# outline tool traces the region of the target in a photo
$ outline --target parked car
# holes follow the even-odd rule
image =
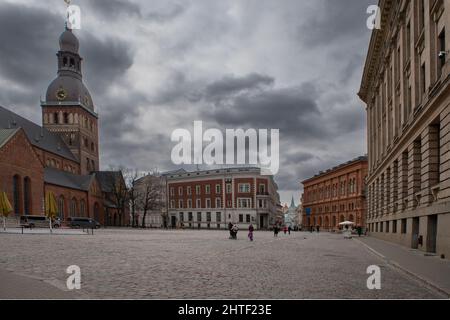
[[[49,219],[45,216],[27,215],[25,215],[20,217],[20,225],[27,228],[48,228],[49,226]],[[62,225],[59,219],[55,219],[57,220],[52,221],[52,225],[54,228],[58,228]]]
[[[100,223],[91,218],[81,217],[69,217],[68,220],[69,226],[72,228],[80,228],[93,229],[97,229],[101,227]]]

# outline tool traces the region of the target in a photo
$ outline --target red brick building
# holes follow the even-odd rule
[[[41,101],[43,126],[38,125],[5,108],[0,106],[0,189],[6,191],[14,210],[14,218],[23,215],[44,215],[44,196],[47,191],[54,192],[58,206],[58,215],[63,221],[70,217],[92,217],[104,225],[124,225],[128,223],[129,217],[126,209],[120,210],[113,194],[113,186],[125,183],[120,172],[99,172],[99,161],[98,118],[91,95],[82,81],[81,63],[82,59],[79,54],[79,42],[71,30],[65,29],[59,40],[60,49],[58,53],[58,70],[57,77],[48,87],[45,101]]]
[[[165,174],[167,187],[167,198],[169,222],[169,226],[176,227],[182,225],[187,228],[227,229],[229,223],[237,224],[241,228],[246,228],[252,223],[256,229],[267,229],[274,224],[280,204],[278,187],[271,176],[262,176],[259,168],[230,168],[195,172],[187,172],[183,170]]]
[[[301,182],[304,186],[303,203],[303,226],[307,228],[311,226],[319,226],[323,229],[328,230],[338,229],[339,222],[350,221],[355,222],[355,226],[365,226],[366,212],[366,189],[365,182],[368,172],[368,168],[367,157],[361,157],[320,173],[312,178]]]

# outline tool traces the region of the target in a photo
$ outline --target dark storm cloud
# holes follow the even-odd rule
[[[274,84],[274,78],[268,76],[262,75],[255,73],[253,73],[246,76],[242,77],[227,76],[207,86],[205,91],[206,99],[215,101],[220,100],[226,98],[231,95],[238,94],[243,92],[250,91]]]
[[[141,4],[146,3],[143,1],[139,4],[134,2],[123,0],[85,0],[79,2],[79,6],[90,9],[94,15],[101,17],[105,19],[116,21],[123,17],[143,19],[142,20],[163,23],[171,20],[182,14],[186,9],[186,4],[182,4],[174,2],[166,2],[165,7],[160,9],[150,6],[150,10],[144,10]]]
[[[100,16],[103,18],[115,19],[122,15],[134,16],[141,17],[141,9],[138,5],[134,3],[129,1],[115,0],[83,0],[78,4],[84,8],[89,7],[93,10],[92,14]]]
[[[24,6],[7,3],[0,3],[0,37],[1,41],[0,50],[0,76],[23,86],[34,86],[44,78],[48,77],[50,66],[56,69],[56,61],[54,48],[57,35],[57,30],[62,30],[63,26],[63,20],[47,11],[38,9],[29,9]]]
[[[366,22],[369,16],[366,12],[369,6],[378,4],[378,0],[318,0],[317,5],[300,26],[298,30],[299,37],[304,44],[310,46],[314,46],[327,45],[334,42],[339,42],[351,39],[363,37],[367,32]],[[342,48],[345,48],[344,43]]]
[[[254,94],[242,95],[235,97],[224,103],[217,104],[210,116],[220,124],[226,127],[232,127],[249,126],[253,128],[278,128],[282,129],[282,134],[297,134],[303,138],[308,137],[318,137],[322,132],[321,128],[315,125],[320,119],[321,115],[315,99],[309,98],[301,88],[289,88],[287,89],[278,89],[270,90]]]
[[[117,84],[117,81],[124,77],[127,71],[133,64],[133,52],[130,44],[121,40],[109,37],[105,37],[99,38],[89,33],[82,33],[80,36],[80,52],[83,57],[86,57],[83,70],[90,88],[101,95],[111,84]]]

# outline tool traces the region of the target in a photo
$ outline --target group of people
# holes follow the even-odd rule
[[[237,225],[230,222],[228,226],[230,234],[230,239],[237,240],[237,234],[239,230],[238,226]],[[249,230],[248,237],[250,241],[253,241],[253,238],[254,228],[252,224],[249,226]]]
[[[230,234],[230,239],[237,240],[237,234],[239,230],[238,226],[237,225],[230,222],[228,225],[228,227]],[[254,239],[254,226],[251,224],[248,229],[248,239],[251,241],[255,240]],[[277,225],[274,225],[273,229],[274,233],[274,237],[278,237],[278,235],[281,230],[281,227]],[[290,235],[292,230],[293,230],[291,226],[284,226],[282,229],[284,233],[284,234],[288,234]]]
[[[273,229],[274,235],[274,237],[278,237],[278,235],[281,229],[282,228],[277,225],[274,225]],[[292,227],[290,226],[284,226],[283,229],[283,231],[285,235],[288,234],[290,235],[292,230]]]

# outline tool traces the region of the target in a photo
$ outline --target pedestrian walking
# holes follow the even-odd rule
[[[279,230],[277,225],[274,225],[273,232],[274,230],[274,237],[278,237]]]
[[[283,230],[285,235],[287,234],[287,226],[284,226]]]
[[[290,225],[288,228],[288,232],[290,236],[291,234],[292,229]]]
[[[318,234],[319,232],[320,234],[320,228],[319,224],[316,228]]]
[[[254,228],[252,224],[249,226],[249,232],[248,237],[250,241],[253,241],[253,236]]]
[[[233,226],[231,230],[232,235],[232,239],[237,240],[237,234],[239,229],[237,225],[236,224],[234,225]]]
[[[361,237],[362,233],[362,227],[360,226],[358,226],[357,229],[358,236]]]
[[[233,228],[233,224],[230,222],[229,221],[228,228],[230,235],[230,239],[234,238],[233,237],[232,228]]]

